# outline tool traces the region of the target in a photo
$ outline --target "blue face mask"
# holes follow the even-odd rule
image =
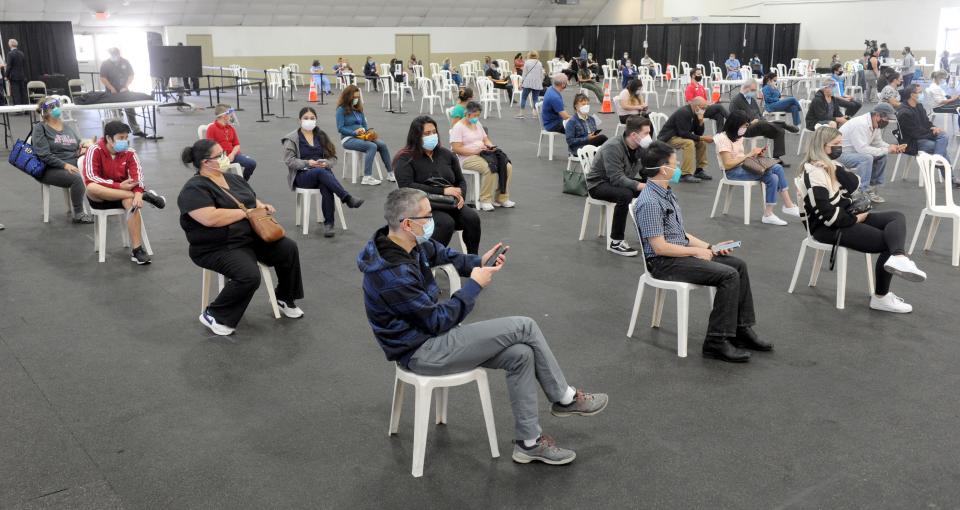
[[[423,137],[422,142],[423,149],[432,151],[435,147],[436,148],[439,142],[438,134],[433,134],[429,135]]]
[[[677,166],[674,170],[672,177],[671,175],[670,183],[675,184],[679,183],[682,172],[681,171],[681,167]]]
[[[55,107],[51,110],[50,114],[54,119],[58,119],[61,117],[62,113],[60,107]]]
[[[429,218],[423,226],[423,235],[415,235],[418,243],[424,243],[428,241],[431,237],[434,231],[434,222],[433,218]]]
[[[752,91],[751,91],[744,94],[745,98],[752,100],[756,98],[756,93]]]
[[[123,152],[129,149],[129,140],[115,140],[114,145],[114,150],[117,152]]]
[[[476,124],[479,122],[479,118],[477,117],[473,117],[475,118],[470,118],[469,121],[472,124]]]

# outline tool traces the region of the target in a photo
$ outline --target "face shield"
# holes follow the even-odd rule
[[[238,125],[239,121],[236,112],[234,108],[230,108],[221,114],[216,116],[216,119],[226,118],[228,123],[234,125]]]

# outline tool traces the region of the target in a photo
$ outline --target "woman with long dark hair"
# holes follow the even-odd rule
[[[182,150],[181,159],[184,164],[191,166],[197,171],[184,185],[178,197],[181,227],[184,231],[189,244],[189,256],[196,265],[223,275],[227,280],[223,289],[199,316],[200,322],[215,334],[225,336],[233,333],[261,282],[261,277],[258,262],[275,268],[278,281],[275,294],[280,310],[288,318],[300,318],[304,313],[294,302],[304,297],[298,248],[294,241],[286,237],[274,242],[265,242],[253,231],[244,209],[262,208],[271,213],[275,212],[274,207],[259,200],[247,181],[240,176],[228,172],[230,162],[224,150],[215,141],[203,139]]]
[[[335,233],[334,194],[350,208],[359,208],[364,201],[354,197],[344,189],[332,171],[337,162],[337,156],[334,146],[325,132],[316,125],[317,113],[312,107],[304,107],[298,114],[300,128],[286,135],[281,140],[284,151],[283,159],[288,169],[288,183],[292,191],[297,188],[318,189],[322,197],[321,208],[324,219],[324,237],[333,237]]]
[[[462,230],[467,252],[471,254],[478,254],[481,232],[481,222],[477,211],[465,205],[464,198],[467,194],[466,181],[463,176],[457,156],[451,151],[440,145],[436,120],[428,116],[419,116],[412,121],[405,146],[397,153],[394,163],[398,187],[419,189],[430,195],[435,228],[432,239],[448,245],[456,230]]]
[[[743,111],[735,110],[727,117],[723,132],[714,136],[714,143],[720,159],[721,168],[728,180],[761,181],[765,186],[765,207],[762,223],[783,226],[789,224],[775,215],[773,211],[779,194],[784,203],[782,212],[790,216],[799,217],[799,209],[793,202],[789,193],[789,184],[784,174],[783,167],[779,164],[773,164],[760,175],[744,168],[744,164],[750,158],[762,156],[766,149],[762,147],[756,148],[747,154],[744,147],[744,136],[751,120]]]
[[[343,91],[338,100],[336,112],[337,129],[342,138],[343,149],[358,151],[364,153],[364,176],[361,182],[362,185],[378,185],[382,182],[372,176],[375,158],[378,152],[386,168],[388,181],[395,181],[391,166],[389,150],[386,144],[380,139],[368,140],[361,138],[370,130],[365,117],[359,88],[355,85],[348,85]]]

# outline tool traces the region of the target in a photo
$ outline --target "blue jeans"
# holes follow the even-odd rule
[[[520,106],[522,111],[525,107],[527,98],[528,95],[532,94],[532,100],[535,105],[537,101],[541,92],[542,91],[534,89],[528,88],[523,88],[521,96],[521,102]]]
[[[842,165],[857,174],[860,178],[860,183],[859,190],[866,191],[868,187],[883,184],[883,180],[887,158],[886,154],[875,158],[868,154],[849,152],[845,149],[838,160]]]
[[[234,162],[240,165],[243,169],[243,178],[248,181],[257,167],[256,161],[251,158],[246,156],[241,153],[237,153],[234,158]]]
[[[294,182],[295,187],[307,189],[318,189],[322,197],[321,208],[325,225],[334,225],[335,213],[334,194],[344,202],[350,195],[342,186],[329,168],[311,168],[297,173]]]
[[[325,74],[320,76],[314,76],[313,80],[316,84],[318,90],[322,90],[324,94],[329,95],[331,94],[331,87],[329,79]]]
[[[772,112],[788,112],[792,114],[793,124],[799,126],[801,125],[801,116],[800,118],[801,109],[799,101],[794,97],[787,97],[773,103],[766,104],[766,110]]]
[[[374,161],[378,151],[388,173],[392,173],[389,150],[386,144],[380,140],[372,142],[358,139],[354,137],[349,137],[343,143],[343,147],[348,150],[358,151],[364,153],[364,176],[372,176]]]
[[[918,150],[931,154],[939,155],[949,160],[946,152],[949,141],[945,135],[942,133],[937,136],[935,140],[925,139],[921,139],[917,140]]]
[[[776,204],[777,194],[788,188],[788,183],[781,165],[776,164],[761,176],[748,171],[741,167],[736,167],[725,172],[726,178],[732,180],[755,181],[762,181],[765,186],[765,204]]]

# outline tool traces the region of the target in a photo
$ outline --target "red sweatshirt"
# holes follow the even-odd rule
[[[691,81],[688,85],[685,90],[685,100],[688,102],[692,101],[695,97],[701,97],[709,103],[710,99],[707,95],[705,88],[702,84],[694,81]]]
[[[137,182],[132,191],[144,193],[142,174],[142,167],[134,150],[130,147],[128,150],[111,155],[106,146],[106,138],[101,138],[99,142],[88,149],[85,156],[82,172],[85,184],[95,183],[104,186],[120,190],[120,184],[129,178]]]
[[[240,143],[235,129],[231,124],[222,125],[217,122],[212,122],[207,129],[207,138],[216,142],[220,145],[224,152],[228,155],[232,152],[234,147],[240,145]]]

